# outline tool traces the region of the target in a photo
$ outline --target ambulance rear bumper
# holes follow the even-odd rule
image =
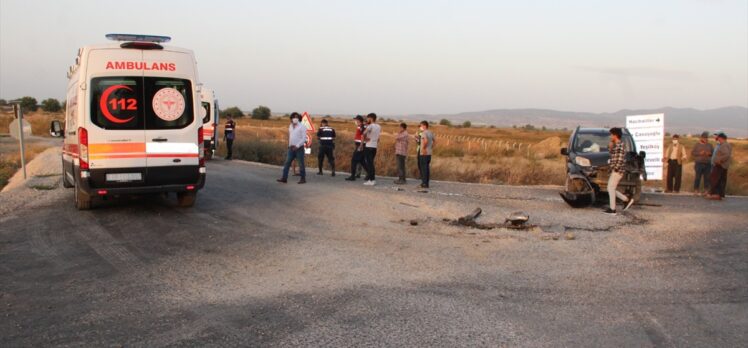
[[[102,185],[98,187],[92,187],[90,179],[80,179],[80,188],[85,192],[92,196],[138,194],[145,194],[169,192],[196,192],[204,187],[206,179],[206,173],[200,173],[197,182],[192,183],[170,184],[155,185],[145,186],[141,184],[123,185],[112,186],[106,185]]]

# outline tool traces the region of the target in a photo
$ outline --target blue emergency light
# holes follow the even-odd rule
[[[117,41],[151,42],[158,43],[165,43],[171,41],[171,37],[165,36],[152,35],[130,34],[125,34],[114,33],[110,34],[106,34],[105,37],[110,40]]]

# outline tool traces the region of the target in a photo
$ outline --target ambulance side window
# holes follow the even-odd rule
[[[143,119],[142,102],[142,77],[101,77],[91,79],[91,99],[90,103],[91,119],[94,124],[104,129],[127,130],[143,129],[144,125]]]
[[[194,120],[194,116],[192,92],[191,84],[189,80],[171,78],[151,77],[144,77],[144,95],[145,103],[144,107],[145,115],[145,129],[178,129],[188,127]]]

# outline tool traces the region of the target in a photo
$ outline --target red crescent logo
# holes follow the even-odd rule
[[[105,118],[114,123],[123,124],[129,122],[135,118],[135,116],[129,118],[124,120],[116,117],[112,115],[108,108],[108,99],[111,93],[119,89],[126,89],[130,91],[133,91],[129,86],[119,84],[121,85],[114,85],[107,88],[103,93],[100,99],[100,108]]]

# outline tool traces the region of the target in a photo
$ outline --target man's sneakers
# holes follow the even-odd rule
[[[303,176],[298,183],[299,184],[305,184],[306,182],[305,178]]]
[[[346,177],[345,180],[348,181],[355,181],[356,179],[356,177],[354,176],[348,176],[350,177]]]
[[[364,182],[363,185],[368,186],[374,186],[376,185],[376,181],[372,180],[368,180]]]
[[[399,185],[403,185],[407,183],[407,181],[402,179],[399,179],[394,181],[394,184]]]
[[[603,209],[603,213],[609,215],[617,215],[616,211],[609,208],[608,208],[604,210]]]
[[[632,198],[630,198],[626,203],[626,204],[623,210],[625,211],[629,209],[634,204],[635,200]]]
[[[283,184],[287,183],[287,179],[284,179],[283,178],[275,180],[280,183],[284,183]]]
[[[429,187],[429,185],[421,184],[417,187],[424,189],[428,189]]]
[[[323,176],[323,172],[321,171],[317,172],[316,174],[321,176],[322,174]]]

